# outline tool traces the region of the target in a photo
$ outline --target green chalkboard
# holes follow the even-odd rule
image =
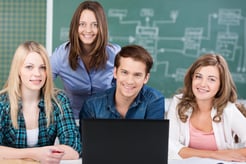
[[[154,66],[151,72],[151,78],[148,84],[158,89],[167,97],[171,97],[183,84],[183,78],[187,69],[194,60],[199,56],[205,53],[219,53],[225,57],[229,65],[232,75],[237,86],[239,97],[241,99],[246,99],[246,31],[246,0],[151,0],[99,0],[104,7],[108,20],[110,42],[117,43],[123,46],[129,44],[138,44],[143,46],[151,53],[154,60]],[[70,21],[73,13],[81,0],[75,0],[71,1],[65,0],[54,0],[53,50],[57,46],[68,39],[68,33]]]
[[[2,88],[9,75],[9,71],[13,55],[15,51],[19,44],[25,41],[29,40],[33,40],[45,45],[46,39],[46,0],[37,0],[39,1],[31,0],[0,0],[0,89]]]

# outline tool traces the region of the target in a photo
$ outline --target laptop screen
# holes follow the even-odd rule
[[[123,164],[167,164],[168,158],[168,144],[169,124],[169,120],[146,120],[124,119],[86,119],[81,121],[82,125],[81,128],[81,132],[83,149],[82,158],[83,164]]]

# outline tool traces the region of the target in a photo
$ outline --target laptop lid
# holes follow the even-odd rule
[[[82,121],[81,132],[83,149],[82,158],[83,164],[150,164],[167,164],[168,158],[168,147],[169,125],[169,120],[151,120],[119,119],[86,119]]]

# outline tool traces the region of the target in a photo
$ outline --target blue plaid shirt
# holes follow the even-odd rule
[[[54,102],[53,103],[54,110],[53,111],[53,121],[47,128],[47,121],[45,112],[44,99],[42,98],[38,105],[40,109],[39,120],[39,131],[38,142],[35,147],[40,147],[45,146],[54,145],[56,137],[60,138],[58,143],[70,146],[80,154],[81,154],[81,143],[79,130],[75,122],[68,98],[66,96],[63,92],[59,91],[57,95],[57,99],[60,104],[62,108],[62,112]],[[19,127],[18,129],[15,129],[12,124],[10,114],[10,105],[8,95],[5,93],[0,95],[0,145],[5,146],[17,148],[28,148],[27,141],[27,137],[24,118],[23,116],[22,109],[21,100],[19,103],[18,123]]]

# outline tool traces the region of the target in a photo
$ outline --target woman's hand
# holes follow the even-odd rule
[[[38,153],[34,155],[36,156],[35,158],[38,162],[39,160],[41,164],[59,164],[62,159],[62,158],[64,155],[64,150],[61,149],[61,148],[54,146],[44,146],[46,147],[42,147],[36,148],[36,153]]]

